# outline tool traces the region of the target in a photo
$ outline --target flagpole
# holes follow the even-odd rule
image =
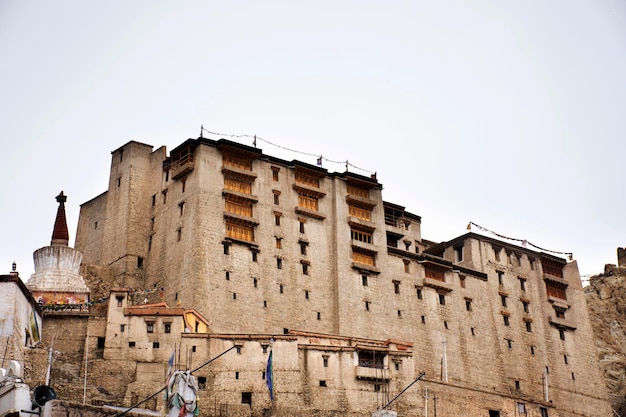
[[[86,404],[86,398],[87,378],[88,354],[88,344],[89,330],[87,327],[87,331],[85,341],[85,349],[84,347],[85,353],[85,364],[84,377],[83,398],[83,405]]]

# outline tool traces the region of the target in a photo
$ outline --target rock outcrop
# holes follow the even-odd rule
[[[601,366],[605,381],[609,391],[611,404],[614,410],[621,416],[626,416],[626,267],[618,267],[609,264],[605,266],[604,273],[591,277],[589,286],[585,287],[585,292],[591,320],[596,338],[596,345]]]

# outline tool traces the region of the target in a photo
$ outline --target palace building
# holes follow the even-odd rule
[[[401,416],[609,416],[611,411],[598,365],[591,326],[576,262],[471,232],[439,244],[421,238],[421,218],[398,203],[385,201],[379,179],[350,172],[333,172],[297,160],[288,161],[264,154],[260,149],[225,140],[189,139],[171,151],[132,141],[112,152],[110,178],[106,191],[81,205],[75,248],[82,256],[82,271],[93,295],[108,288],[106,307],[79,320],[86,329],[77,333],[97,344],[94,372],[119,371],[128,385],[105,388],[111,395],[93,393],[102,402],[115,398],[126,405],[159,389],[171,351],[177,351],[177,365],[191,369],[225,351],[232,349],[212,365],[197,371],[203,415],[354,416],[376,412],[424,373],[423,377],[389,406]],[[269,397],[266,373],[269,352],[273,352],[273,401]],[[57,328],[73,318],[56,314],[52,321]],[[112,382],[110,375],[92,383]]]

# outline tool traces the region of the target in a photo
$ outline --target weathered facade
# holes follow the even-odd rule
[[[165,302],[171,310],[195,309],[198,327],[187,325],[183,314],[168,322],[158,314],[131,314],[130,293],[112,291],[104,319],[89,318],[79,333],[99,347],[93,371],[103,375],[96,382],[110,393],[94,393],[89,397],[100,402],[113,398],[126,404],[155,392],[162,384],[168,358],[176,347],[179,366],[192,368],[233,347],[225,356],[197,372],[206,415],[365,415],[378,409],[425,371],[426,376],[392,404],[400,416],[449,415],[479,416],[522,415],[545,416],[609,416],[611,412],[598,368],[596,353],[576,263],[471,233],[435,246],[421,238],[421,218],[397,204],[384,201],[378,179],[348,172],[336,173],[298,161],[286,161],[263,154],[261,150],[224,140],[187,140],[171,152],[132,141],[113,152],[108,190],[81,206],[75,249],[83,253],[83,268],[108,281],[104,287],[144,288],[151,291],[146,303]],[[270,402],[264,376],[269,350],[274,356],[276,398]],[[114,383],[115,372],[128,388],[105,387],[104,382]],[[59,327],[68,318],[57,317]]]

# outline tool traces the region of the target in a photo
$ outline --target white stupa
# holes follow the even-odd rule
[[[82,304],[89,301],[90,291],[79,272],[82,259],[82,253],[68,246],[69,238],[64,205],[67,198],[62,192],[55,198],[59,204],[56,217],[50,246],[42,247],[33,253],[35,273],[32,274],[26,285],[32,293],[34,298],[41,304],[47,305],[54,304]]]

